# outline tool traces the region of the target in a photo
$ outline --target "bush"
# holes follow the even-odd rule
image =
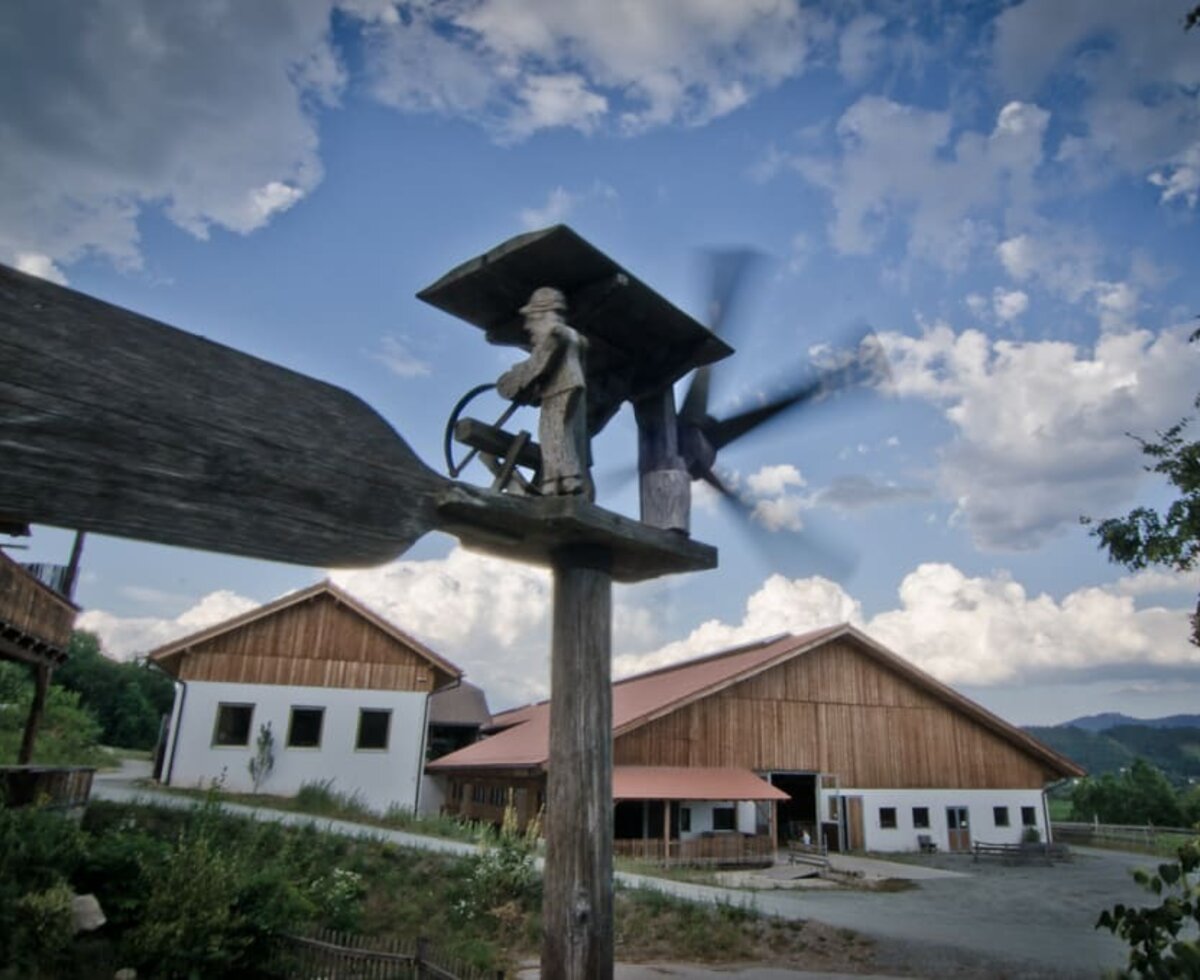
[[[534,908],[540,899],[542,881],[535,865],[540,825],[539,820],[533,819],[523,831],[519,827],[515,808],[508,805],[499,831],[489,830],[481,834],[480,842],[484,849],[482,854],[476,858],[470,876],[467,895],[460,905],[459,911],[466,919],[485,913],[502,920],[511,921],[520,913]]]
[[[28,892],[16,901],[14,908],[14,925],[11,960],[36,977],[44,967],[52,969],[65,963],[73,940],[72,889],[61,881],[42,891]]]
[[[13,947],[18,938],[18,919],[23,917],[28,929],[29,916],[39,914],[48,898],[21,911],[21,903],[27,896],[44,895],[64,886],[82,863],[85,853],[84,838],[78,827],[60,813],[36,807],[13,809],[0,805],[0,961],[9,960],[19,952]]]
[[[1138,868],[1134,873],[1135,880],[1155,896],[1166,894],[1159,905],[1130,908],[1120,904],[1101,913],[1095,928],[1106,928],[1126,941],[1131,948],[1125,977],[1167,978],[1200,976],[1200,939],[1180,939],[1180,933],[1200,926],[1200,883],[1193,877],[1200,869],[1200,841],[1192,840],[1179,848],[1176,861],[1158,865],[1155,875]]]

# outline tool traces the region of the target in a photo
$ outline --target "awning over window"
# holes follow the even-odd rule
[[[720,801],[753,800],[785,800],[790,798],[788,794],[772,786],[749,770],[731,768],[619,766],[613,769],[613,801],[632,800],[716,800]]]

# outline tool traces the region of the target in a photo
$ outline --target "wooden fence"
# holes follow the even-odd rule
[[[1199,834],[1196,829],[1126,825],[1115,825],[1081,822],[1064,822],[1054,821],[1051,826],[1054,840],[1083,845],[1093,844],[1101,846],[1128,847],[1155,852],[1161,844],[1176,838],[1185,838]]]
[[[761,865],[775,863],[775,850],[771,837],[737,834],[717,834],[712,836],[670,841],[669,848],[664,849],[664,841],[658,838],[640,839],[618,839],[613,842],[615,856],[667,865],[711,866],[716,865]]]
[[[0,766],[0,801],[11,807],[38,805],[68,810],[87,805],[95,772],[95,767],[26,765],[22,766]]]
[[[323,930],[307,936],[287,936],[280,940],[269,970],[272,975],[286,977],[290,980],[503,980],[504,971],[483,969],[456,962],[451,958],[436,953],[423,938],[407,943],[400,940],[364,937],[332,930]]]

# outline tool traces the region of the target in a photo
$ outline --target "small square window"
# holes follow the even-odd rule
[[[386,750],[388,746],[391,714],[391,710],[367,709],[361,709],[356,744],[356,749],[363,750]]]
[[[312,708],[292,707],[287,742],[287,747],[298,748],[319,748],[321,743],[324,708]]]
[[[682,832],[691,832],[691,809],[688,807],[681,807],[679,811],[679,830]]]
[[[881,807],[879,810],[879,824],[882,829],[895,829],[897,826],[897,811],[895,807]]]
[[[913,807],[912,812],[913,827],[916,829],[928,829],[930,825],[929,807]]]
[[[997,806],[993,808],[994,824],[997,827],[1007,827],[1010,825],[1009,818],[1009,808],[1004,806]]]
[[[237,704],[219,703],[214,729],[213,744],[217,746],[247,746],[249,742],[254,706],[249,704]]]
[[[712,810],[713,831],[732,831],[736,829],[736,812],[734,807],[717,807]]]
[[[1022,806],[1021,811],[1022,827],[1037,827],[1037,812],[1035,806]]]

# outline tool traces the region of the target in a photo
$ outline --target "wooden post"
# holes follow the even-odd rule
[[[555,980],[610,980],[613,972],[611,609],[611,580],[608,551],[597,547],[565,547],[553,553],[554,595],[551,660],[550,748],[548,774],[541,977]]]
[[[670,858],[670,832],[671,800],[663,800],[663,842],[664,846],[663,857],[663,867],[669,867],[671,863]]]
[[[634,407],[639,435],[640,514],[642,523],[688,534],[690,527],[691,478],[678,448],[678,425],[672,388],[668,386],[657,394],[635,402]]]
[[[37,734],[44,711],[51,672],[51,667],[39,664],[34,670],[35,690],[18,755],[17,765],[26,765],[30,763]]]

